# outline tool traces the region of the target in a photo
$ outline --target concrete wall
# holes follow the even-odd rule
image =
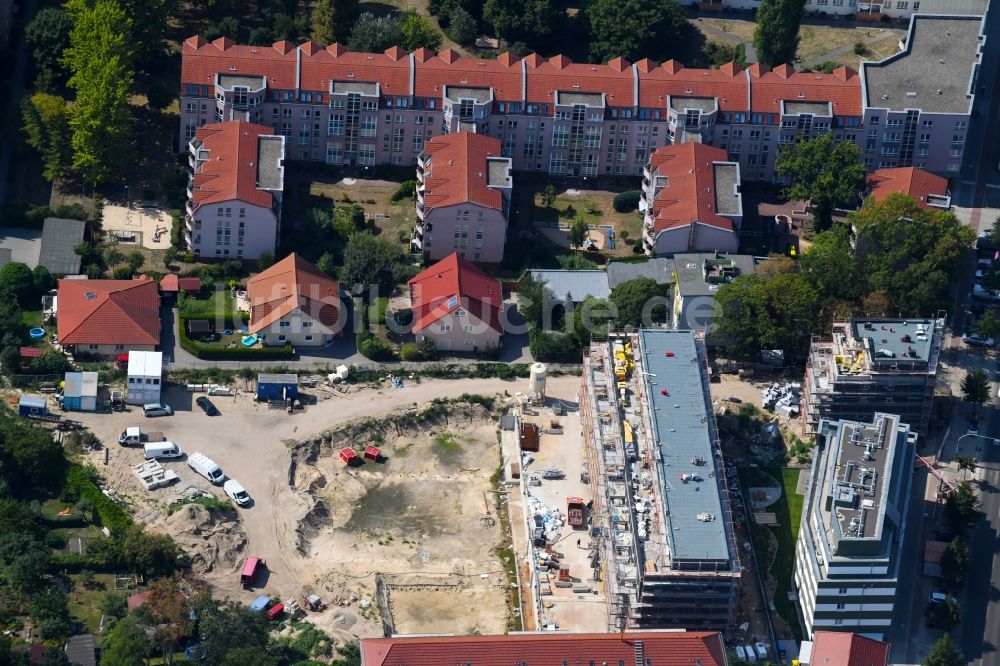
[[[421,245],[426,260],[431,262],[440,260],[454,252],[469,260],[487,263],[498,263],[502,262],[507,230],[507,221],[503,213],[498,210],[473,204],[464,204],[432,209],[425,214],[423,239]],[[456,230],[461,226],[467,231],[466,238],[456,238]],[[461,215],[469,219],[459,219]]]
[[[257,259],[264,252],[275,253],[278,230],[278,217],[271,208],[255,206],[238,200],[233,200],[220,203],[201,206],[195,212],[189,225],[188,235],[192,251],[202,257],[238,258]],[[217,231],[227,223],[231,226],[228,244],[223,234],[219,245]],[[243,242],[240,246],[240,224],[244,232]],[[230,218],[225,215],[227,209],[231,212]],[[222,216],[217,212],[222,209]]]

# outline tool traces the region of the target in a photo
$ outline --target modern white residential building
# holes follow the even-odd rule
[[[135,351],[129,351],[128,356],[126,403],[133,405],[141,405],[160,402],[162,384],[163,352]]]
[[[794,580],[806,637],[811,639],[819,630],[853,632],[883,641],[893,621],[895,593],[899,577],[917,435],[895,415],[877,413],[871,422],[821,420],[818,431],[796,550]]]

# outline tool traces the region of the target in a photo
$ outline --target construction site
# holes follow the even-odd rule
[[[591,520],[593,578],[599,582],[606,604],[606,631],[649,628],[727,629],[733,621],[742,578],[728,487],[709,392],[705,345],[691,331],[645,330],[633,334],[612,335],[606,343],[594,343],[585,359],[580,409],[587,468],[593,498]]]

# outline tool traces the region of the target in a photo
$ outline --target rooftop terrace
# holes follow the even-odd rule
[[[838,542],[845,539],[881,539],[885,508],[899,421],[897,416],[877,414],[873,423],[841,422],[836,434],[836,441],[827,443],[833,448],[824,489],[828,497],[832,497],[832,506],[827,513],[831,527],[836,526],[834,540]]]

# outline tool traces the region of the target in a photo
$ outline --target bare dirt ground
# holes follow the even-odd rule
[[[103,451],[91,454],[91,462],[106,478],[109,489],[131,504],[137,516],[155,529],[172,533],[182,542],[201,535],[202,575],[223,595],[246,602],[264,591],[284,599],[304,593],[318,593],[328,602],[339,596],[360,602],[309,616],[310,620],[336,637],[381,635],[383,626],[376,610],[375,573],[385,574],[398,632],[432,631],[440,618],[427,610],[440,605],[482,632],[503,630],[503,595],[495,593],[501,562],[490,552],[499,538],[479,521],[486,511],[482,491],[500,462],[494,426],[481,421],[427,425],[427,433],[383,434],[380,445],[388,449],[389,463],[346,470],[340,465],[330,436],[329,452],[301,458],[293,470],[292,461],[301,442],[323,440],[319,435],[362,417],[374,418],[438,398],[455,398],[464,393],[492,395],[523,390],[522,382],[495,379],[429,380],[400,389],[355,388],[345,396],[326,397],[293,416],[254,402],[250,394],[212,398],[222,415],[210,419],[193,406],[194,395],[177,386],[166,390],[163,400],[177,412],[172,417],[144,419],[137,407],[123,413],[75,413],[108,448],[108,465]],[[174,486],[149,492],[140,487],[130,467],[142,461],[142,450],[118,447],[115,439],[126,426],[161,431],[187,453],[201,451],[216,461],[228,477],[238,479],[253,498],[253,506],[238,510],[239,523],[192,511],[165,518],[166,506],[194,488],[223,498],[221,490],[196,474],[182,461],[163,463],[181,477]],[[257,589],[248,592],[239,586],[238,568],[249,554],[265,558],[269,570]],[[567,396],[577,392],[578,376],[550,377],[551,390]],[[344,446],[373,440],[373,431],[355,432]],[[411,602],[407,584],[425,591],[427,603]],[[216,545],[217,535],[225,533],[225,543]],[[431,433],[451,435],[436,440]]]
[[[792,381],[802,382],[801,376],[793,379],[783,378],[777,375],[766,377],[754,377],[741,379],[734,375],[720,375],[721,382],[709,384],[713,401],[722,400],[732,396],[738,398],[744,403],[750,403],[761,409],[765,413],[778,421],[781,427],[800,437],[804,437],[804,424],[802,418],[790,419],[781,416],[777,413],[764,410],[762,406],[761,389],[775,382],[782,383]]]

